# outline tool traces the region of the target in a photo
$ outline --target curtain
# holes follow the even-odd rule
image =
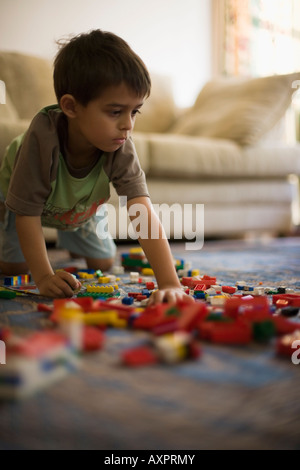
[[[300,71],[300,0],[213,0],[214,29],[213,27],[215,57],[214,64],[215,73],[225,75],[235,75],[262,76]]]

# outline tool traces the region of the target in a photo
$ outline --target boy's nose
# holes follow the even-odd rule
[[[131,115],[127,116],[124,116],[124,118],[121,123],[121,127],[122,129],[130,131],[133,127],[134,121]]]

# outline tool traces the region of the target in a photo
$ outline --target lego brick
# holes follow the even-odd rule
[[[85,325],[83,329],[83,335],[82,342],[83,340],[83,345],[82,347],[83,351],[93,351],[101,349],[103,347],[105,340],[105,335],[102,330],[99,329],[92,326]]]
[[[300,307],[300,294],[276,294],[274,295],[273,296],[273,304],[277,305],[277,301],[287,301],[288,303],[287,305],[295,307]]]
[[[208,340],[214,343],[227,344],[241,345],[250,343],[252,340],[252,330],[250,325],[246,323],[237,321],[229,322],[213,322],[205,321],[199,325],[198,329],[200,338],[203,339]]]
[[[133,367],[157,364],[158,360],[157,355],[153,350],[153,349],[147,346],[139,346],[141,347],[132,348],[124,351],[121,356],[122,361],[125,365]]]

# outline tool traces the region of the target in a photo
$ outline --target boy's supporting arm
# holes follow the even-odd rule
[[[138,223],[136,230],[139,235],[138,241],[143,249],[148,260],[154,272],[159,290],[153,293],[149,300],[149,304],[165,301],[172,303],[182,300],[194,302],[194,300],[183,292],[174,264],[170,247],[163,228],[159,220],[152,207],[149,197],[138,197],[128,201],[127,206],[129,216],[134,225]]]
[[[73,289],[79,288],[80,284],[68,272],[60,271],[55,274],[50,264],[48,256],[42,228],[41,219],[39,216],[26,216],[16,215],[16,227],[22,251],[33,278],[41,294],[45,296],[54,297],[70,297],[74,294]]]

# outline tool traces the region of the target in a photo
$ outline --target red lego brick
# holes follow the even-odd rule
[[[152,328],[156,326],[163,317],[164,316],[164,312],[167,307],[167,304],[157,304],[159,305],[154,305],[146,308],[143,313],[141,313],[138,317],[134,318],[133,322],[132,323],[132,327],[138,329],[145,329],[147,330]]]
[[[226,300],[224,306],[224,315],[233,318],[237,318],[241,315],[251,321],[257,321],[262,320],[269,319],[271,315],[267,297],[257,297],[251,298],[237,297],[233,297]]]
[[[272,321],[274,322],[275,328],[277,335],[281,335],[290,334],[300,329],[299,327],[299,323],[291,321],[291,320],[282,316],[279,316],[275,315],[277,316],[272,316]]]
[[[53,307],[52,305],[42,304],[44,303],[39,303],[37,307],[37,309],[39,312],[43,312],[52,313],[53,311]]]
[[[200,345],[195,341],[191,341],[191,342],[189,345],[189,357],[193,359],[197,359],[197,358],[201,357],[202,353],[202,349]]]
[[[158,358],[154,351],[150,347],[146,346],[142,346],[130,349],[123,352],[121,356],[123,363],[129,366],[133,367],[149,365],[155,364],[158,362]]]
[[[189,332],[196,328],[204,319],[208,314],[208,309],[207,305],[203,302],[198,301],[193,304],[181,303],[177,304],[182,314],[178,318],[178,329]]]
[[[215,343],[226,344],[249,344],[252,340],[252,328],[248,323],[239,321],[230,322],[217,322],[205,321],[199,325],[198,329],[200,338],[208,340]]]
[[[273,304],[275,304],[276,305],[278,300],[283,300],[287,301],[289,306],[300,307],[300,294],[274,294],[273,297]]]
[[[283,356],[287,356],[290,358],[292,358],[293,353],[298,350],[294,347],[292,347],[294,342],[300,340],[300,331],[297,331],[292,334],[288,334],[283,336],[282,337],[277,339],[276,344],[276,350],[277,354]]]
[[[10,329],[7,327],[1,327],[0,330],[0,340],[3,340],[5,342],[10,338],[12,334]]]
[[[198,284],[199,284],[199,279],[194,279],[191,277],[182,277],[181,282],[182,285],[188,287],[192,289]]]
[[[205,291],[207,288],[206,284],[201,283],[197,284],[194,288],[195,293],[197,291]]]
[[[141,296],[141,292],[130,292],[126,295],[129,297],[133,297],[135,300],[140,294]]]
[[[136,300],[139,301],[141,301],[147,299],[147,296],[140,293],[140,294],[136,296]]]
[[[99,329],[92,326],[84,325],[83,332],[83,351],[93,351],[101,349],[103,347],[105,339],[105,334]]]
[[[50,331],[45,331],[35,332],[26,337],[20,338],[15,342],[9,343],[7,348],[10,353],[16,353],[24,356],[33,357],[38,357],[42,355],[51,349],[57,346],[65,345],[67,342],[66,337],[61,333],[48,330]]]
[[[146,287],[148,290],[152,290],[155,289],[155,285],[154,282],[146,282]]]
[[[233,294],[236,292],[236,287],[232,286],[222,286],[222,292],[226,293]]]
[[[201,279],[212,280],[216,281],[216,277],[215,276],[203,275]]]
[[[179,327],[178,326],[178,318],[175,316],[167,316],[169,317],[164,317],[158,320],[156,324],[151,328],[151,332],[156,336],[158,336],[173,332],[178,331]]]
[[[115,310],[125,315],[128,314],[128,317],[134,310],[136,308],[129,305],[126,305],[112,302],[116,299],[112,299],[102,300],[98,299],[96,300],[95,300],[92,307],[92,311],[111,310]]]

